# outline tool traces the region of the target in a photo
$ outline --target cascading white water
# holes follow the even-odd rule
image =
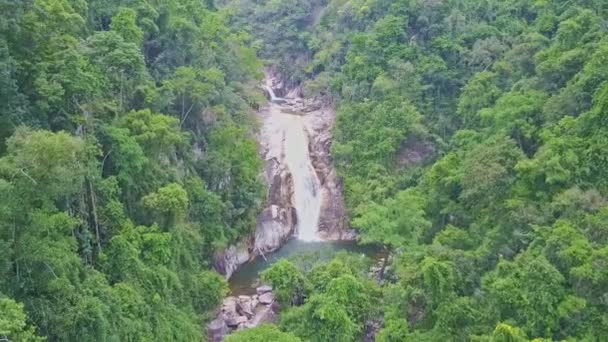
[[[311,161],[308,146],[308,137],[305,130],[305,126],[301,116],[284,112],[280,103],[285,103],[284,99],[277,97],[271,87],[266,86],[272,102],[266,124],[274,131],[273,136],[280,137],[271,148],[281,148],[281,155],[293,177],[294,189],[294,201],[297,217],[297,238],[304,241],[319,241],[318,233],[318,227],[321,205],[321,200],[319,191],[320,183]]]
[[[270,97],[271,102],[274,102],[278,100],[280,98],[277,98],[273,89],[272,88],[272,87],[265,85],[264,87],[268,93]]]
[[[302,118],[297,115],[283,114],[287,122],[287,129],[285,137],[285,160],[293,176],[294,188],[295,205],[298,221],[298,238],[305,241],[313,241],[318,240],[317,234],[320,209],[319,182],[315,170],[313,169],[308,150],[308,139],[305,133]]]
[[[275,185],[282,186],[288,184],[287,168],[292,177],[293,185],[291,198],[286,198],[289,193],[286,188],[271,188],[269,206],[260,218],[267,221],[258,221],[255,245],[259,242],[264,246],[272,246],[274,252],[270,253],[256,249],[261,253],[258,258],[239,267],[230,280],[232,296],[256,294],[252,284],[257,284],[260,272],[269,267],[279,260],[301,253],[315,253],[322,260],[328,260],[339,250],[348,250],[376,256],[376,249],[359,249],[354,241],[334,241],[319,232],[320,221],[327,220],[326,216],[321,217],[322,205],[328,198],[342,200],[328,190],[332,180],[328,177],[325,184],[321,184],[311,161],[310,146],[320,146],[323,137],[315,134],[326,133],[319,129],[320,125],[331,124],[324,129],[330,129],[333,118],[319,122],[317,115],[327,115],[324,111],[315,111],[302,115],[292,114],[299,108],[307,108],[307,100],[277,97],[271,86],[273,79],[267,79],[266,88],[271,103],[260,111],[261,129],[258,137],[266,163],[266,178]],[[285,241],[293,229],[289,205],[294,205],[298,221],[295,239]],[[338,208],[340,203],[329,203],[330,207],[336,204]],[[312,151],[321,155],[324,151]],[[327,169],[320,169],[321,173]]]

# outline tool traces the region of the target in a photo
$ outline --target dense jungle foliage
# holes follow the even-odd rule
[[[252,33],[264,59],[290,84],[302,83],[305,96],[319,96],[334,102],[338,111],[332,155],[342,177],[352,225],[361,231],[361,243],[381,243],[394,258],[382,285],[375,285],[357,263],[338,259],[310,269],[285,260],[264,273],[264,278],[273,284],[283,305],[288,307],[277,326],[235,334],[230,341],[268,340],[287,341],[360,341],[376,331],[376,341],[521,341],[534,340],[605,341],[608,331],[608,1],[597,0],[227,0],[227,7],[233,14],[229,24]]]
[[[227,341],[509,341],[604,341],[608,335],[608,4],[603,0],[220,0],[0,0],[0,341],[204,341],[204,323],[226,293],[226,281],[208,266],[213,252],[251,233],[266,192],[259,178],[262,165],[252,135],[256,128],[250,112],[264,100],[256,87],[263,74],[260,59],[282,75],[289,86],[302,85],[304,94],[333,102],[338,110],[332,154],[341,176],[352,225],[360,231],[360,242],[381,244],[391,256],[380,283],[369,277],[370,260],[345,253],[324,264],[285,259],[263,273],[283,308],[279,323],[232,334]]]
[[[265,99],[257,88],[263,69],[245,33],[227,28],[225,14],[216,10],[211,2],[195,0],[0,0],[0,271],[0,341],[36,341],[45,338],[50,341],[201,341],[206,336],[203,323],[228,291],[224,278],[210,269],[209,262],[211,253],[255,230],[255,218],[264,199],[265,189],[259,178],[262,165],[252,133],[256,128],[250,111]]]

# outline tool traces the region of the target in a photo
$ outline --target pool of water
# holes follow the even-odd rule
[[[296,239],[291,239],[280,249],[274,253],[259,257],[241,266],[230,279],[229,283],[232,295],[250,295],[255,293],[255,287],[258,286],[259,273],[268,268],[273,264],[282,259],[287,258],[296,262],[302,267],[307,268],[311,267],[320,261],[327,261],[340,251],[346,251],[363,254],[373,259],[377,259],[381,256],[381,252],[379,248],[375,246],[365,245],[359,245],[354,241],[316,241],[308,242]]]

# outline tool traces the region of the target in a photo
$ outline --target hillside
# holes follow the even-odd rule
[[[608,258],[606,184],[608,93],[607,32],[608,4],[602,1],[478,1],[354,0],[306,1],[300,0],[254,1],[232,1],[233,27],[249,27],[264,52],[261,57],[290,84],[302,84],[305,96],[326,98],[338,108],[332,155],[345,185],[345,196],[353,227],[359,229],[361,243],[379,243],[395,257],[379,288],[370,286],[366,274],[337,262],[322,267],[326,272],[300,270],[297,277],[282,268],[283,277],[269,276],[277,285],[302,291],[307,303],[287,311],[278,327],[307,341],[356,341],[375,334],[376,341],[421,341],[476,340],[517,341],[531,339],[600,341],[606,335],[608,279],[604,271]]]
[[[278,80],[277,95],[300,94],[322,114],[325,107],[336,111],[335,124],[329,154],[322,154],[337,170],[335,189],[342,189],[349,223],[358,233],[358,244],[376,246],[385,257],[375,260],[346,251],[326,262],[311,254],[279,261],[261,274],[262,282],[272,285],[271,305],[280,304],[280,314],[274,322],[226,336],[228,342],[275,341],[604,341],[608,332],[608,2],[602,0],[153,0],[0,0],[0,291],[0,341],[206,341],[206,327],[229,292],[227,281],[213,269],[213,254],[255,236],[256,220],[268,201],[255,112],[267,104],[260,86],[265,73]]]
[[[202,325],[227,292],[227,282],[209,266],[211,253],[251,233],[266,190],[259,178],[262,165],[253,135],[256,128],[250,112],[265,99],[256,87],[263,74],[254,50],[245,43],[247,36],[225,26],[225,15],[201,1],[167,1],[35,0],[31,1],[0,1],[0,192],[0,340],[27,341],[43,336],[50,341],[193,341],[205,339]]]

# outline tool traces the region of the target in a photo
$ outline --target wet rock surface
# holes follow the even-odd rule
[[[236,270],[238,266],[246,262],[251,259],[249,248],[249,241],[244,241],[236,245],[230,246],[224,250],[214,254],[214,266],[217,271],[221,274],[225,275],[226,278],[229,278]]]
[[[218,317],[207,325],[208,333],[208,340],[212,342],[217,342],[222,341],[223,338],[229,333],[229,329],[226,323],[222,318]]]
[[[343,196],[343,185],[333,165],[333,160],[331,155],[332,131],[336,114],[332,107],[321,99],[286,98],[286,102],[283,105],[285,111],[298,115],[302,115],[309,140],[309,149],[311,161],[319,179],[322,199],[319,223],[319,236],[324,240],[356,240],[356,234],[349,228],[346,209]]]
[[[295,233],[297,217],[293,203],[294,187],[292,175],[284,161],[283,137],[269,121],[270,119],[268,109],[262,109],[259,113],[260,119],[263,123],[261,132],[258,137],[263,158],[265,162],[264,178],[269,187],[267,205],[258,217],[253,249],[254,255],[262,255],[277,250]]]
[[[332,131],[335,118],[335,112],[331,107],[321,107],[312,111],[305,117],[305,121],[311,134],[310,147],[312,163],[316,171],[321,183],[322,203],[319,224],[319,233],[322,238],[326,240],[354,240],[356,236],[353,231],[348,229],[347,214],[343,196],[343,185],[333,165],[333,160],[331,155],[332,135]]]
[[[294,230],[296,217],[293,209],[291,208],[280,207],[276,205],[272,205],[267,208],[258,216],[257,223],[257,228],[254,245],[254,254],[264,254],[269,253],[281,247],[290,237]]]

